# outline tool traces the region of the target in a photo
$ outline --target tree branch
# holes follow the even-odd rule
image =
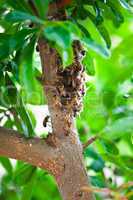
[[[53,168],[55,168],[56,167],[51,164],[58,160],[59,152],[59,150],[48,145],[44,139],[36,138],[28,139],[30,138],[26,138],[21,134],[20,136],[20,133],[14,130],[8,129],[1,127],[0,128],[0,155],[19,160],[26,162],[27,162],[33,165],[47,170],[51,173],[53,174]]]
[[[93,194],[86,192],[81,192],[81,186],[89,186],[87,174],[83,163],[82,146],[79,140],[79,138],[74,125],[74,117],[81,107],[80,105],[82,93],[78,93],[83,91],[83,85],[82,80],[83,76],[83,69],[80,63],[76,58],[79,58],[78,53],[78,48],[74,48],[75,58],[74,63],[63,70],[61,61],[60,57],[55,49],[51,48],[47,41],[44,41],[44,39],[39,39],[38,43],[42,65],[43,77],[42,75],[43,85],[49,109],[52,125],[53,135],[49,138],[49,142],[53,143],[60,152],[60,154],[58,158],[60,163],[54,172],[54,176],[57,182],[61,195],[64,200],[93,200]],[[53,139],[51,142],[52,137],[56,138],[56,144]],[[79,80],[79,74],[81,78],[79,82]],[[61,165],[61,170],[59,169]]]
[[[90,138],[89,139],[84,145],[83,143],[83,149],[86,149],[87,147],[98,139],[98,136],[94,136]]]

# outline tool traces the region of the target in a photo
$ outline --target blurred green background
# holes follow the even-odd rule
[[[88,17],[84,16],[81,8],[79,8],[80,17],[76,15],[76,26],[70,23],[48,23],[43,34],[59,52],[62,56],[64,65],[70,64],[73,58],[71,46],[71,41],[80,36],[87,51],[86,55],[82,62],[86,70],[86,93],[84,97],[84,106],[82,111],[76,119],[76,126],[82,143],[85,143],[90,138],[97,135],[98,139],[84,150],[84,159],[87,170],[92,186],[100,188],[108,188],[115,193],[111,196],[101,192],[95,194],[97,200],[121,198],[123,195],[126,199],[133,200],[133,95],[133,15],[127,3],[128,2],[132,5],[132,1],[121,1],[123,8],[112,0],[110,4],[111,8],[106,6],[106,1],[97,1],[99,6],[92,10],[91,0],[86,8],[90,12]],[[0,13],[1,17],[0,22],[0,122],[2,126],[16,129],[22,132],[27,136],[37,135],[41,137],[45,137],[50,129],[50,124],[45,130],[42,126],[43,117],[47,115],[48,111],[45,99],[43,95],[42,87],[35,77],[41,75],[41,66],[38,52],[35,51],[36,41],[34,36],[38,34],[39,26],[33,30],[29,28],[30,20],[36,23],[43,23],[31,15],[22,15],[22,11],[27,13],[26,7],[22,8],[27,4],[19,5],[16,0],[16,5],[11,1],[6,5],[4,1],[0,1]],[[47,172],[22,162],[0,157],[0,200],[61,200],[55,180]],[[88,40],[79,32],[79,26],[85,35],[93,40]],[[12,8],[17,10],[18,14],[12,13]],[[71,14],[71,8],[66,11]],[[69,33],[68,38],[63,36]],[[68,25],[68,31],[65,30]],[[67,56],[63,57],[65,52]],[[110,50],[106,49],[110,47]],[[74,34],[76,35],[73,39]]]

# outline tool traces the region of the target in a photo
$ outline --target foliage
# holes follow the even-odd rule
[[[86,93],[84,100],[84,108],[77,120],[77,126],[80,138],[83,143],[87,141],[89,137],[97,135],[98,139],[90,146],[85,150],[84,155],[87,169],[90,176],[92,185],[101,188],[107,187],[117,192],[120,179],[123,184],[133,180],[133,110],[133,52],[130,46],[133,42],[133,27],[132,8],[133,0],[74,0],[66,9],[67,21],[50,21],[47,16],[49,1],[35,0],[35,7],[39,16],[35,16],[27,0],[0,0],[0,103],[0,122],[4,119],[3,126],[10,128],[15,128],[29,137],[37,134],[35,130],[35,118],[32,112],[28,110],[27,104],[41,105],[45,103],[42,87],[38,80],[41,75],[41,69],[36,59],[40,56],[35,51],[38,38],[42,37],[48,40],[51,46],[55,47],[62,57],[64,68],[71,64],[73,58],[72,43],[75,40],[80,40],[87,52],[85,57],[82,61],[87,72]],[[55,183],[52,177],[45,172],[18,161],[14,166],[8,158],[0,158],[0,162],[6,171],[5,175],[1,178],[0,187],[0,199],[13,200],[26,199],[39,200],[60,199]],[[118,194],[125,196],[130,194],[129,199],[132,199],[133,187],[127,184]],[[99,193],[95,196],[98,200],[104,197]]]

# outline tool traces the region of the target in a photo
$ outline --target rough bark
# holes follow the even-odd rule
[[[56,160],[58,160],[59,153],[60,153],[58,149],[55,149],[50,146],[46,143],[44,139],[36,138],[29,139],[24,137],[23,135],[18,132],[13,130],[0,127],[0,156],[4,156],[15,159],[30,163],[31,164],[38,167],[49,170],[50,174],[51,173],[51,169],[50,165]]]
[[[31,139],[26,138],[16,131],[0,127],[0,155],[27,162],[33,165],[49,171],[55,178],[58,184],[61,193],[64,200],[93,200],[92,195],[87,192],[82,192],[80,191],[82,187],[88,186],[88,178],[85,171],[82,159],[82,148],[77,136],[76,136],[75,132],[72,132],[71,137],[67,137],[61,140],[61,143],[58,143],[58,147],[52,147],[46,143],[44,139],[35,138]]]
[[[81,107],[80,103],[81,96],[79,90],[82,94],[82,89],[80,88],[80,84],[82,87],[82,68],[77,60],[77,56],[72,66],[69,66],[67,70],[62,70],[60,64],[60,59],[58,54],[55,49],[50,48],[47,42],[40,39],[39,42],[39,47],[42,64],[43,72],[43,79],[44,91],[47,98],[49,108],[51,116],[52,125],[53,131],[46,140],[37,138],[28,139],[21,135],[16,131],[7,129],[0,127],[0,155],[24,161],[41,168],[49,171],[55,178],[57,182],[63,200],[94,200],[93,194],[85,191],[81,191],[81,188],[89,186],[87,174],[84,166],[82,152],[83,154],[83,149],[78,137],[74,124],[74,117],[78,110],[77,107]],[[63,81],[71,82],[72,86],[69,88],[67,84]],[[79,84],[75,84],[79,75],[80,77]],[[78,71],[75,75],[75,69],[76,68],[79,67]],[[71,80],[67,80],[70,75]],[[72,76],[74,71],[74,77]],[[59,90],[63,87],[63,90]],[[68,94],[70,95],[68,99]]]
[[[55,178],[57,182],[63,200],[94,200],[93,194],[85,191],[81,191],[81,187],[82,188],[90,185],[88,180],[87,173],[84,166],[82,152],[83,154],[83,150],[78,135],[75,128],[74,122],[74,118],[77,113],[81,108],[81,100],[84,93],[83,84],[83,69],[80,63],[78,54],[80,50],[80,45],[76,44],[74,47],[74,61],[72,65],[68,66],[66,70],[61,69],[62,62],[56,50],[50,47],[46,41],[39,39],[38,43],[42,65],[43,76],[42,80],[47,101],[51,117],[53,131],[48,137],[46,141],[42,139],[35,138],[31,139],[27,139],[23,137],[18,133],[12,130],[8,130],[0,127],[0,155],[9,157],[24,161],[41,168],[49,171]],[[50,19],[54,19],[57,18],[61,20],[65,20],[65,12],[64,15],[56,9],[51,9],[48,13]],[[38,15],[32,0],[29,0],[31,7],[37,16]]]
[[[60,149],[64,162],[64,171],[58,176],[54,175],[56,179],[58,186],[62,196],[62,199],[67,200],[92,200],[93,198],[91,193],[81,192],[81,187],[84,186],[88,186],[88,179],[84,166],[82,156],[82,149],[77,137],[76,138],[75,133],[72,133],[71,137],[68,136],[61,146],[61,149]],[[75,140],[74,142],[73,144],[73,140]]]
[[[81,96],[77,93],[82,89],[78,87],[74,88],[76,93],[71,93],[76,95],[76,99],[72,95],[70,99],[65,99],[67,103],[62,102],[62,96],[66,97],[69,91],[65,88],[61,86],[63,92],[59,91],[59,85],[62,86],[60,80],[61,77],[59,75],[61,65],[59,56],[55,49],[50,48],[47,42],[41,39],[39,41],[39,48],[42,65],[43,73],[43,79],[42,77],[43,82],[45,95],[46,95],[51,117],[53,132],[48,138],[49,145],[51,145],[60,150],[60,161],[64,166],[64,170],[53,174],[56,179],[58,186],[64,200],[90,200],[94,199],[92,193],[81,192],[81,187],[88,186],[88,179],[86,171],[83,162],[83,158],[82,154],[83,149],[78,137],[74,124],[74,120],[75,110],[75,106],[80,107],[79,101],[80,101]],[[72,67],[74,71],[75,64],[80,66],[80,63],[73,63],[72,66],[68,67],[68,71],[71,73],[70,68]],[[65,70],[60,73],[66,73],[69,73]],[[81,66],[80,67],[79,73],[82,72]],[[67,77],[63,76],[63,81]]]

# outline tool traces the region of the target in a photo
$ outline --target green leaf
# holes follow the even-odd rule
[[[6,170],[8,173],[9,174],[11,175],[13,171],[13,168],[11,163],[9,159],[5,157],[0,157],[0,162]]]
[[[101,96],[97,94],[97,92],[94,83],[89,82],[88,87],[86,91],[86,95],[84,99],[84,108],[81,114],[80,113],[81,119],[82,119],[86,122],[89,127],[91,133],[97,133],[101,131],[105,126],[107,122],[108,118],[107,116],[107,112],[101,100]]]
[[[32,122],[33,127],[35,128],[36,126],[36,122],[37,124],[36,119],[32,111],[33,110],[28,109],[27,111],[29,115]]]
[[[5,20],[9,22],[15,22],[13,23],[18,22],[22,22],[28,20],[29,20],[35,23],[43,25],[44,23],[44,21],[35,16],[32,15],[24,12],[18,11],[11,11],[13,12],[9,12],[5,17]]]
[[[35,0],[34,3],[36,7],[40,17],[43,19],[45,19],[46,16],[48,11],[49,0]]]
[[[78,40],[80,40],[81,34],[81,33],[77,26],[74,24],[68,21],[62,22],[56,21],[58,22],[47,22],[45,26],[44,32],[44,36],[49,40],[53,42],[54,42],[55,46],[60,54],[62,58],[63,66],[64,67],[68,66],[68,65],[72,64],[73,59],[73,55],[72,42],[77,39]]]
[[[34,47],[37,39],[33,38],[31,40],[23,50],[21,53],[21,59],[19,69],[19,77],[20,83],[22,88],[21,93],[24,100],[24,102],[34,104],[42,104],[44,100],[43,95],[43,89],[42,87],[36,79],[34,71],[36,70],[33,67],[33,59]]]
[[[17,89],[14,83],[12,82],[8,73],[6,73],[5,76],[5,83],[6,81],[5,88],[6,86],[5,95],[6,100],[7,98],[7,103],[10,103],[8,104],[13,106],[17,104]]]
[[[1,33],[0,34],[0,59],[6,58],[9,54],[9,36],[5,34]]]
[[[100,96],[101,95],[102,96],[104,105],[109,109],[115,105],[115,98],[118,91],[118,88],[122,82],[130,78],[132,74],[133,68],[133,61],[132,63],[133,53],[131,48],[129,48],[129,47],[133,40],[133,36],[129,33],[128,37],[124,38],[119,44],[117,47],[112,50],[112,54],[110,58],[107,60],[103,60],[102,58],[98,58],[97,57],[96,62],[97,80],[97,88],[99,92],[101,92]],[[113,73],[113,77],[112,79],[112,75]]]
[[[71,36],[69,32],[66,27],[63,26],[63,23],[51,23],[47,25],[44,30],[44,34],[46,37],[46,38],[55,42],[61,47],[65,49],[65,48],[69,48],[69,45],[70,47],[72,41]]]
[[[72,46],[71,48],[72,41],[69,31],[65,28],[63,27],[65,26],[52,25],[54,26],[47,26],[44,31],[44,34],[47,39],[52,41],[55,42],[56,45],[58,50],[61,55],[63,63],[63,65],[67,66],[68,65],[72,63]]]
[[[115,17],[114,24],[116,27],[119,27],[121,23],[125,22],[124,21],[124,18],[121,11],[121,6],[119,2],[120,1],[109,0],[111,1],[107,1],[107,3],[110,7],[112,12]]]
[[[79,27],[84,35],[88,38],[91,38],[91,36],[87,29],[81,24],[77,22],[76,23]]]
[[[114,76],[117,76],[117,80],[120,82],[121,80],[121,82],[125,80],[130,77],[131,77],[131,76],[133,69],[133,63],[132,61],[133,57],[133,53],[131,48],[129,48],[131,43],[133,42],[133,34],[130,35],[123,40],[122,41],[118,46],[117,49],[116,47],[112,53],[111,60],[111,64],[112,62],[114,66],[113,70],[117,69],[116,70],[116,75]]]
[[[15,190],[14,189],[10,190],[12,189],[8,190],[7,190],[5,195],[4,196],[6,200],[19,200],[19,196]]]
[[[116,165],[120,166],[118,167],[123,167],[123,165],[120,159],[120,156],[115,155],[107,153],[103,153],[105,154],[100,154],[105,161],[108,161],[115,164]]]
[[[102,94],[102,100],[104,105],[109,109],[111,109],[113,107],[115,100],[115,95],[116,95],[115,91],[114,91],[109,88],[105,88]]]
[[[16,184],[20,186],[23,186],[29,183],[31,180],[33,176],[36,171],[36,167],[34,167],[28,164],[23,163],[19,163],[19,164],[16,170],[15,170],[13,179]]]
[[[0,113],[2,113],[6,111],[6,109],[2,108],[0,108]]]
[[[128,177],[129,180],[132,180],[133,178],[133,173],[132,169],[128,168],[126,165],[126,163],[124,163],[121,156],[114,155],[107,153],[109,154],[101,154],[102,158],[107,161],[116,165],[118,169],[116,170],[120,170],[117,172],[123,173],[121,174],[125,177]]]
[[[133,157],[129,156],[121,156],[121,159],[122,161],[125,166],[126,167],[132,170],[133,170]]]
[[[83,44],[90,49],[101,55],[105,57],[109,57],[109,51],[105,48],[95,42],[94,40],[87,38],[84,37],[82,40]]]
[[[106,185],[104,177],[102,174],[98,174],[97,176],[90,176],[90,181],[93,186],[102,188],[106,187]]]
[[[95,18],[95,16],[89,12],[88,11],[88,15],[91,20],[95,25],[97,29],[105,41],[108,49],[109,47],[110,49],[111,43],[111,41],[110,36],[107,30],[103,24],[103,20],[98,21],[100,20],[97,21],[98,18]],[[100,18],[101,20],[101,15]]]
[[[16,111],[20,117],[22,121],[22,125],[24,132],[25,136],[27,137],[31,137],[35,135],[35,133],[33,127],[32,121],[28,112],[27,111],[22,99],[21,98],[20,96],[20,105],[16,107]]]
[[[93,161],[90,166],[87,166],[88,171],[90,169],[91,169],[97,172],[101,171],[101,169],[102,171],[105,165],[104,161],[103,160],[99,154],[92,149],[93,148],[88,147],[85,151],[84,153],[85,157],[92,158],[93,160]]]
[[[57,50],[61,56],[63,65],[63,69],[64,68],[70,65],[71,63],[72,65],[73,57],[73,50],[72,46],[68,46],[70,47],[68,48],[63,49],[57,46],[57,48],[56,46]]]
[[[14,123],[12,119],[8,118],[10,119],[7,119],[3,126],[6,128],[11,128],[9,129],[13,128]]]
[[[13,35],[2,33],[0,33],[0,60],[4,59],[6,58],[16,50],[19,50],[17,49],[22,48],[22,46],[25,42],[25,41],[34,30],[32,31],[28,29],[23,29],[17,32]]]
[[[112,140],[113,139],[121,138],[125,136],[125,135],[129,133],[130,134],[132,134],[133,132],[133,117],[129,116],[131,117],[124,117],[115,121],[111,124],[106,127],[105,128],[102,132],[102,133],[104,136],[105,137]]]
[[[28,181],[28,182],[24,187],[22,191],[22,195],[21,200],[31,200],[32,195],[36,181],[37,177],[36,176],[36,172],[35,170],[30,179],[30,181]]]
[[[89,52],[88,51],[82,61],[83,66],[84,66],[86,71],[88,75],[94,76],[95,75],[95,71],[94,62],[92,61],[94,61]]]
[[[99,172],[102,171],[105,166],[105,164],[103,160],[101,159],[97,160],[94,160],[90,166],[89,169],[91,169],[95,171],[95,172]]]
[[[0,7],[2,7],[4,5],[5,1],[6,0],[0,0]]]
[[[0,85],[3,86],[4,86],[5,82],[5,79],[4,72],[1,70],[2,66],[0,66]]]
[[[17,83],[18,84],[15,78],[15,77],[12,76],[14,75],[8,72],[7,74],[10,79],[14,85],[13,89],[15,89],[15,91],[17,94],[18,95],[13,95],[13,91],[9,91],[12,93],[10,95],[10,93],[6,96],[8,96],[9,102],[14,108],[15,115],[21,116],[20,117],[20,124],[18,124],[15,126],[20,127],[20,130],[21,132],[23,128],[23,133],[28,137],[32,137],[35,133],[33,127],[35,125],[35,121],[31,115],[31,113],[29,113],[26,109],[25,104],[24,106],[23,100],[20,95],[20,91],[16,88]]]
[[[126,9],[130,11],[133,11],[133,9],[130,7],[129,3],[126,2],[126,0],[119,0],[122,6]]]
[[[111,41],[110,36],[106,28],[102,25],[98,25],[97,27],[101,35],[105,41],[108,49],[109,48],[111,47]]]
[[[111,154],[115,155],[119,154],[119,151],[114,142],[103,138],[100,138],[98,142],[99,143],[100,143],[103,149],[104,153],[106,152]]]
[[[14,1],[10,0],[5,0],[6,3],[13,8],[17,10],[19,10],[27,12],[31,12],[32,14],[32,11],[28,3],[29,2],[27,2],[24,0],[19,1],[21,0],[12,0]]]

